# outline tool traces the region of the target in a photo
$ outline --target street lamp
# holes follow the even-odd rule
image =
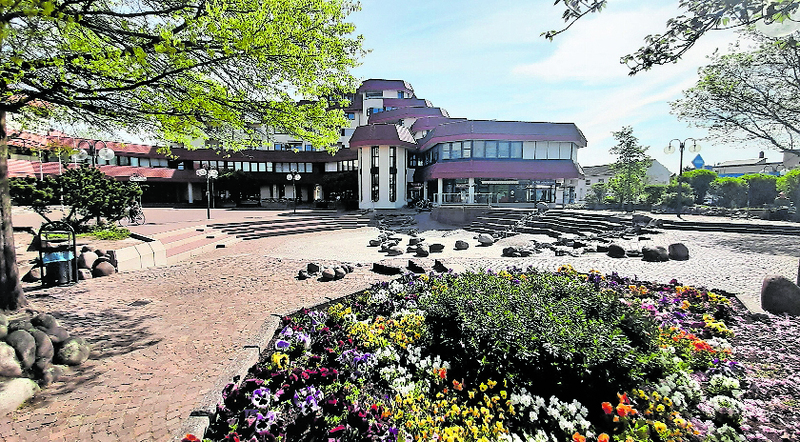
[[[671,154],[675,152],[675,148],[672,143],[677,141],[680,154],[679,171],[677,180],[678,188],[677,215],[679,219],[681,217],[682,197],[682,188],[680,178],[682,175],[682,170],[683,154],[687,143],[691,140],[692,143],[689,147],[689,151],[695,153],[700,151],[700,147],[695,139],[690,137],[682,141],[679,139],[674,139],[670,141],[668,145],[663,151],[667,154]]]
[[[79,161],[83,161],[91,157],[93,168],[97,163],[97,157],[106,161],[110,161],[115,157],[115,153],[112,149],[108,148],[105,142],[99,140],[92,143],[87,140],[83,140],[78,143],[78,152],[72,156],[75,162]]]
[[[207,218],[210,219],[210,213],[212,193],[210,188],[211,184],[211,180],[218,178],[218,170],[214,169],[210,169],[206,166],[202,166],[204,167],[196,170],[196,175],[199,177],[205,177],[207,182],[206,188],[207,202]]]
[[[292,172],[288,173],[286,177],[288,181],[291,181],[293,185],[293,193],[294,205],[294,209],[293,213],[296,214],[297,203],[296,182],[300,179],[301,175],[296,171],[290,171]]]

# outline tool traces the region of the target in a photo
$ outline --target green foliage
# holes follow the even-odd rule
[[[642,201],[646,204],[653,205],[657,204],[661,201],[662,197],[667,190],[668,185],[664,184],[649,184],[644,187],[643,193],[643,197]]]
[[[671,103],[672,111],[679,119],[709,130],[716,142],[728,144],[735,142],[751,145],[754,140],[779,150],[792,150],[798,147],[795,143],[800,130],[800,98],[794,85],[800,83],[800,72],[796,68],[800,63],[800,52],[794,36],[772,38],[755,31],[745,33],[747,49],[736,43],[727,54],[714,53],[707,66],[700,69],[700,78],[695,86],[684,92],[684,98]],[[786,1],[796,8],[800,1]],[[757,45],[751,50],[754,41]]]
[[[777,191],[776,187],[777,177],[773,175],[761,174],[748,174],[741,177],[748,185],[748,205],[751,207],[756,207],[768,204],[772,204],[777,195]]]
[[[677,210],[679,202],[681,207],[691,206],[694,201],[692,194],[692,188],[688,183],[682,182],[680,184],[680,200],[678,194],[679,187],[677,182],[674,178],[671,183],[667,185],[659,203],[663,205]]]
[[[606,183],[594,183],[590,188],[585,198],[586,202],[591,204],[595,204],[604,203],[606,198],[607,192]]]
[[[515,276],[503,271],[498,274],[463,274],[458,277],[450,277],[429,295],[420,298],[420,306],[425,310],[435,354],[447,355],[452,364],[453,376],[457,378],[499,378],[511,372],[517,378],[510,381],[536,385],[540,396],[556,395],[561,398],[591,398],[623,391],[644,378],[657,349],[658,330],[651,319],[641,310],[623,304],[612,294],[598,293],[594,285],[561,275],[545,273],[528,273]]]
[[[704,169],[691,170],[693,171],[684,172],[681,176],[681,181],[689,183],[693,191],[695,204],[702,204],[706,196],[711,182],[713,182],[718,176],[716,172]]]
[[[794,203],[795,206],[800,206],[800,169],[794,169],[777,179],[776,184],[777,190],[784,193],[787,198]]]
[[[108,223],[97,227],[91,232],[92,236],[99,240],[122,240],[128,238],[130,235],[130,230],[120,227],[113,223]]]
[[[722,178],[718,178],[711,183],[709,191],[716,201],[719,206],[733,208],[744,207],[747,203],[747,199],[748,185],[746,181],[740,178],[734,177],[726,177]]]
[[[18,2],[5,5],[2,21],[4,95],[0,99],[0,110],[23,117],[15,120],[24,125],[46,124],[51,120],[80,121],[96,129],[141,131],[189,146],[194,139],[211,140],[224,148],[244,148],[264,137],[256,131],[260,124],[332,149],[347,122],[341,109],[346,93],[355,89],[356,80],[348,71],[362,54],[361,36],[353,36],[354,26],[344,20],[359,6],[347,0],[233,0],[221,2],[153,0],[145,3],[128,0],[98,3],[88,0],[78,0],[56,7],[48,2]]]
[[[647,176],[647,170],[652,163],[652,159],[646,154],[648,147],[640,145],[637,138],[633,134],[633,127],[627,126],[616,132],[612,132],[618,144],[610,149],[610,153],[617,156],[617,160],[610,166],[615,174],[610,180],[608,186],[610,191],[616,196],[617,202],[621,203],[636,202],[643,191]]]
[[[41,181],[31,178],[18,178],[10,180],[12,202],[16,204],[29,206],[46,219],[50,210],[48,206],[61,203],[70,208],[62,220],[71,225],[76,232],[86,231],[86,222],[96,218],[104,218],[112,222],[120,219],[124,216],[131,201],[141,195],[141,189],[133,183],[120,182],[103,174],[99,168],[85,166],[80,168],[65,170],[60,176],[48,177]]]

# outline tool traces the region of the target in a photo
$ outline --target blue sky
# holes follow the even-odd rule
[[[402,79],[411,83],[418,96],[448,110],[451,116],[478,119],[566,122],[575,122],[588,138],[588,147],[579,152],[579,162],[586,166],[609,163],[615,159],[607,153],[615,143],[611,132],[630,124],[642,144],[650,147],[647,153],[674,172],[678,170],[679,154],[666,155],[663,150],[671,138],[707,137],[706,130],[689,127],[669,113],[669,102],[681,97],[681,91],[695,85],[698,69],[717,47],[724,49],[737,38],[731,30],[709,34],[678,63],[664,66],[630,77],[618,58],[638,49],[646,35],[664,31],[666,20],[678,13],[678,1],[611,0],[604,12],[585,18],[551,42],[539,36],[542,32],[560,27],[562,7],[555,7],[552,0],[437,0],[393,2],[384,0],[362,0],[362,10],[351,15],[350,19],[365,38],[365,48],[372,50],[353,73],[361,79],[374,78]],[[700,154],[708,165],[734,159],[754,158],[763,149],[769,161],[781,161],[781,153],[758,146],[721,145],[704,140]],[[684,166],[696,156],[686,150]]]

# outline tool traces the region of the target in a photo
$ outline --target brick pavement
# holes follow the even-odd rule
[[[29,297],[35,308],[53,313],[75,335],[85,337],[94,344],[92,358],[67,378],[42,392],[30,403],[0,421],[0,439],[11,441],[103,441],[107,440],[164,441],[176,438],[184,420],[210,395],[218,392],[224,375],[272,315],[283,313],[357,291],[382,278],[362,267],[339,282],[295,281],[294,274],[310,259],[325,262],[345,261],[369,263],[382,255],[364,246],[376,229],[361,229],[354,231],[301,235],[244,242],[179,264],[82,282],[78,285],[30,292]],[[569,261],[582,271],[591,268],[661,281],[676,277],[684,281],[753,295],[765,273],[780,273],[793,278],[797,268],[796,238],[748,237],[737,234],[704,234],[693,232],[669,232],[653,236],[652,243],[663,244],[680,240],[688,245],[693,258],[688,262],[645,263],[638,259],[614,260],[598,254],[575,258],[548,257],[499,259],[503,242],[487,248],[472,247],[469,257],[449,249],[457,238],[471,238],[471,234],[430,233],[429,238],[449,245],[443,258],[475,267],[535,264],[548,269]],[[502,241],[525,241],[523,235]],[[405,266],[406,258],[392,261]],[[433,259],[421,259],[429,265]]]

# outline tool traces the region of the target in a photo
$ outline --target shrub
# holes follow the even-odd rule
[[[662,197],[667,189],[667,185],[663,184],[650,184],[645,186],[644,190],[643,199],[643,203],[653,205],[660,203]]]
[[[740,178],[730,177],[719,178],[712,182],[710,186],[710,192],[718,202],[720,206],[732,208],[744,207],[747,203],[747,198],[748,186],[747,182]]]
[[[99,240],[122,240],[128,238],[130,235],[130,231],[127,229],[119,227],[113,224],[103,224],[98,226],[91,232],[92,236],[93,236]]]
[[[765,204],[772,204],[777,195],[776,185],[777,177],[772,175],[762,174],[748,174],[741,177],[748,185],[748,205],[751,207],[761,206]]]
[[[677,182],[673,180],[667,187],[659,203],[677,210],[678,205],[678,186]],[[680,183],[680,188],[681,192],[680,201],[682,207],[690,206],[694,203],[694,199],[692,195],[692,188],[686,183]]]
[[[693,190],[694,200],[695,204],[702,204],[709,189],[710,185],[718,176],[716,172],[704,169],[698,169],[685,172],[681,175],[681,180],[689,184]]]
[[[776,184],[777,190],[784,193],[786,197],[793,202],[795,206],[800,206],[800,169],[795,169],[790,171],[785,175],[777,179]]]

